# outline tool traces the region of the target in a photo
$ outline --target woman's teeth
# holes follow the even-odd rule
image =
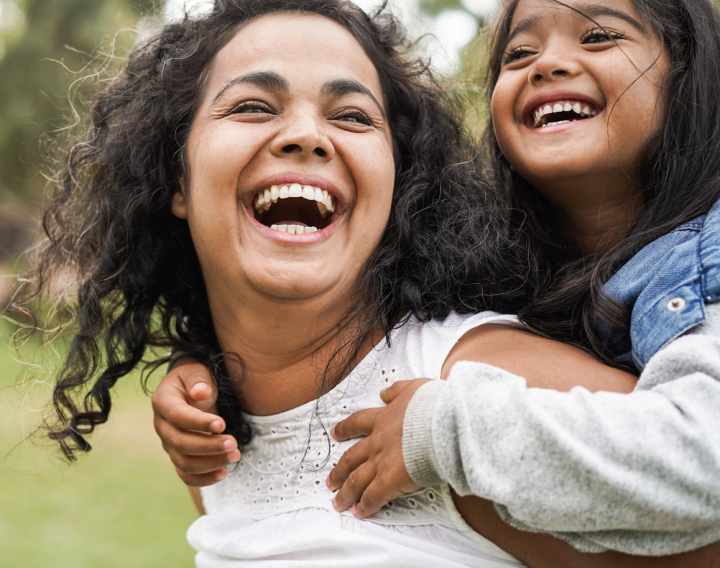
[[[258,193],[254,201],[254,208],[259,213],[267,211],[278,199],[297,198],[301,197],[307,200],[315,201],[322,217],[326,217],[335,211],[334,197],[325,190],[321,190],[320,188],[308,185],[303,186],[298,183],[293,183],[279,186],[275,185]],[[297,225],[287,225],[288,228]]]
[[[590,118],[595,116],[599,113],[587,104],[575,101],[558,101],[558,102],[542,105],[535,110],[533,114],[534,127],[539,128],[559,124],[566,122]]]
[[[281,224],[279,225],[271,225],[271,229],[292,234],[308,234],[319,230],[315,227],[310,227],[301,225],[291,224]]]

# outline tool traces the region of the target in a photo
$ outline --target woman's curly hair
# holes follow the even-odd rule
[[[74,274],[78,281],[76,329],[54,389],[53,400],[58,420],[48,428],[68,459],[90,448],[85,436],[107,421],[111,408],[111,387],[147,358],[149,346],[185,351],[211,368],[219,390],[218,410],[242,447],[252,435],[240,412],[241,405],[225,371],[221,349],[215,335],[200,267],[186,222],[171,215],[170,203],[184,169],[184,148],[214,57],[244,23],[258,16],[276,12],[316,13],[340,24],[358,40],[379,73],[392,135],[396,175],[390,220],[380,242],[362,274],[356,303],[337,331],[342,335],[342,347],[324,371],[321,386],[337,380],[350,368],[353,351],[372,329],[382,328],[386,335],[408,313],[423,319],[446,317],[451,310],[466,312],[492,308],[508,311],[523,297],[523,263],[507,239],[501,207],[473,164],[472,147],[464,133],[459,106],[436,84],[424,63],[405,56],[412,47],[398,21],[382,6],[369,15],[346,0],[217,0],[211,13],[169,24],[129,55],[125,72],[95,95],[89,115],[91,123],[83,139],[68,150],[43,219],[46,236],[28,278],[29,286],[14,308],[30,313],[29,302],[50,294],[60,275]],[[155,355],[154,365],[168,359]]]

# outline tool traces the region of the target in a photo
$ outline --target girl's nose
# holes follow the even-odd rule
[[[529,71],[528,80],[531,84],[539,83],[544,81],[551,82],[577,75],[580,70],[580,65],[574,59],[571,54],[567,54],[567,49],[559,45],[551,49],[546,49],[535,62]]]
[[[304,158],[318,157],[324,159],[330,159],[334,154],[334,146],[317,122],[321,119],[306,114],[294,120],[288,119],[289,125],[275,139],[272,144],[271,150],[277,157],[292,155]]]

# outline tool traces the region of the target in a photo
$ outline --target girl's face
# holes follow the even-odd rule
[[[604,198],[627,198],[628,186],[637,191],[637,157],[648,138],[663,126],[665,113],[661,92],[664,78],[669,68],[669,59],[660,40],[648,25],[644,23],[630,0],[604,0],[595,4],[580,0],[566,0],[565,5],[548,0],[520,0],[511,23],[510,34],[497,84],[492,96],[492,115],[497,138],[504,155],[520,174],[553,201],[597,199],[598,195],[588,195],[603,186]]]
[[[260,17],[243,26],[215,58],[203,98],[193,122],[187,146],[188,173],[173,203],[173,212],[180,218],[187,218],[211,299],[219,300],[225,305],[246,296],[248,290],[285,301],[312,298],[327,292],[347,296],[385,228],[389,216],[394,180],[391,134],[386,119],[380,82],[376,69],[354,37],[337,23],[316,15],[274,14]]]

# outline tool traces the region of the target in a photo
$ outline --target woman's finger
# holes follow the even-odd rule
[[[164,446],[177,452],[188,455],[209,455],[226,453],[233,450],[237,449],[237,443],[233,437],[228,435],[211,435],[204,433],[191,431],[177,428],[161,418],[156,418],[155,423],[155,430],[162,441]]]
[[[349,476],[341,488],[336,494],[332,502],[334,509],[339,512],[346,510],[358,502],[366,489],[374,480],[376,473],[373,467],[369,464],[365,463],[353,471]]]
[[[346,481],[354,470],[367,461],[368,457],[368,447],[366,440],[362,440],[351,447],[345,452],[331,472],[326,481],[327,486],[332,490],[340,488]]]
[[[376,408],[362,410],[339,422],[331,429],[331,434],[335,440],[341,441],[370,435],[372,433],[376,417],[383,408]]]

